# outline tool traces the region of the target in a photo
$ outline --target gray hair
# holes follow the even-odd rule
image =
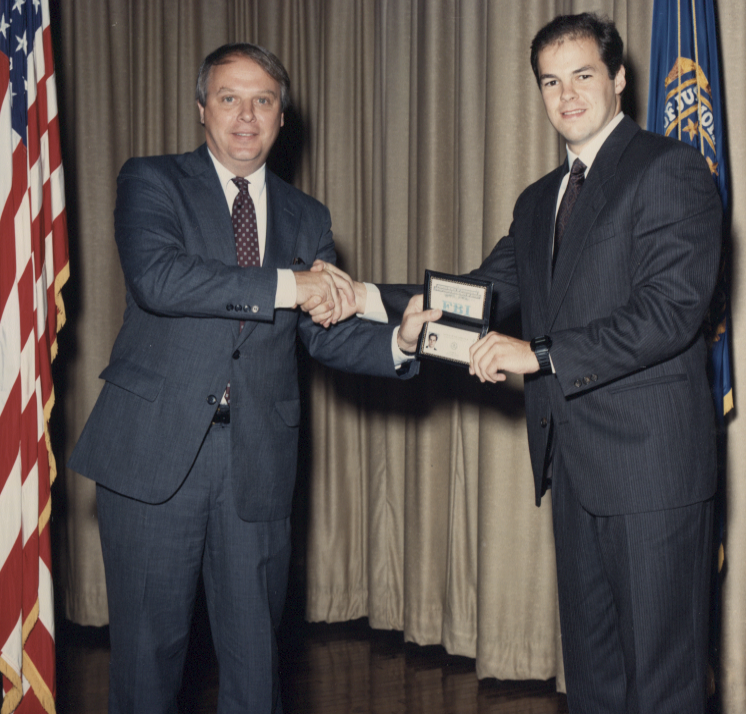
[[[290,104],[289,92],[290,88],[290,78],[284,66],[276,56],[264,48],[250,43],[232,43],[223,45],[212,52],[205,58],[199,69],[195,93],[196,100],[203,108],[206,104],[207,98],[207,88],[212,68],[218,65],[226,64],[236,57],[244,57],[253,61],[257,64],[280,85],[281,93],[281,106],[283,113]]]

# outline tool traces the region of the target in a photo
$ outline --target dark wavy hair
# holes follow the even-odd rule
[[[571,40],[583,38],[594,39],[597,44],[601,58],[606,66],[610,78],[614,79],[623,63],[623,41],[613,21],[593,13],[584,13],[575,15],[562,15],[555,18],[541,29],[533,39],[531,47],[531,65],[538,84],[539,81],[538,57],[541,51],[547,47],[561,42],[567,39]]]
[[[204,108],[207,98],[207,88],[211,71],[214,66],[226,64],[237,57],[244,57],[255,62],[271,77],[280,84],[281,94],[281,105],[282,111],[286,110],[290,103],[289,93],[290,89],[290,78],[285,68],[281,62],[274,54],[262,47],[248,43],[232,43],[223,45],[212,52],[205,58],[200,67],[197,80],[195,94],[196,101]]]

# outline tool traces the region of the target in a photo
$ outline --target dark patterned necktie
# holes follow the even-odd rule
[[[584,182],[586,167],[580,160],[576,158],[572,166],[567,186],[558,210],[555,225],[554,250],[552,264],[552,271],[555,265],[565,229],[569,220],[573,207],[578,197]]]
[[[238,188],[239,192],[234,201],[232,211],[232,219],[236,246],[237,262],[240,267],[260,266],[260,256],[256,215],[254,203],[248,191],[249,183],[247,179],[235,176],[232,180]],[[228,383],[225,393],[226,402],[230,404],[230,383]],[[240,330],[244,328],[245,321],[240,321]]]
[[[239,192],[234,200],[232,212],[232,219],[236,246],[237,262],[240,267],[258,267],[260,263],[260,258],[257,223],[254,203],[249,193],[249,183],[247,179],[235,176],[232,180],[238,188]],[[240,321],[240,329],[243,330],[244,321]]]
[[[237,254],[238,266],[243,267],[260,266],[260,261],[259,245],[256,215],[254,204],[249,193],[249,182],[244,178],[236,177],[232,180],[238,188],[239,192],[234,201],[232,212],[232,217]]]

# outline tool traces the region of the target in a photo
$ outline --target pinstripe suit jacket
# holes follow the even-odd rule
[[[497,297],[497,320],[520,310],[523,339],[548,334],[554,342],[550,352],[556,375],[529,375],[525,380],[526,419],[537,506],[544,495],[549,425],[554,422],[554,449],[560,449],[578,499],[588,511],[597,515],[614,515],[677,507],[710,498],[716,486],[715,426],[713,405],[706,374],[706,346],[700,329],[715,285],[720,255],[722,206],[704,158],[681,142],[643,131],[626,116],[597,153],[565,231],[553,277],[551,260],[556,202],[566,163],[530,186],[518,197],[510,230],[472,275],[492,281]],[[415,286],[379,286],[386,309],[400,314]]]
[[[228,380],[231,384],[232,483],[240,517],[250,521],[276,520],[289,515],[296,472],[300,407],[296,357],[296,335],[314,357],[338,369],[396,377],[391,351],[391,328],[353,319],[324,331],[297,310],[274,310],[278,268],[308,269],[316,258],[335,261],[329,211],[321,204],[267,171],[268,221],[263,268],[238,268],[231,218],[215,168],[204,145],[194,152],[182,155],[132,159],[123,166],[118,181],[115,236],[127,287],[124,323],[114,345],[110,362],[101,375],[106,382],[69,462],[69,467],[117,492],[150,503],[164,502],[178,489],[193,463]],[[239,334],[239,318],[247,322]]]
[[[546,487],[543,481],[550,420],[555,423],[556,443],[582,506],[595,515],[612,515],[675,507],[707,499],[714,493],[716,479],[714,411],[706,373],[706,348],[700,328],[716,282],[721,244],[721,203],[705,161],[696,151],[678,141],[643,131],[626,117],[598,151],[566,228],[552,279],[550,268],[555,207],[560,183],[567,166],[562,166],[526,189],[517,201],[510,230],[474,274],[493,280],[498,294],[498,318],[520,309],[524,339],[546,334],[552,338],[551,356],[556,375],[530,375],[525,381],[527,429],[538,505]]]

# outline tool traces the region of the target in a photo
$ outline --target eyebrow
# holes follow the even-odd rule
[[[216,93],[227,92],[234,93],[238,90],[225,86],[217,88]],[[273,96],[277,96],[275,91],[270,89],[259,90],[258,94],[269,94]]]
[[[572,75],[577,75],[595,69],[593,65],[587,65],[572,71]],[[539,82],[549,79],[558,79],[558,76],[553,74],[546,73],[539,75]]]

